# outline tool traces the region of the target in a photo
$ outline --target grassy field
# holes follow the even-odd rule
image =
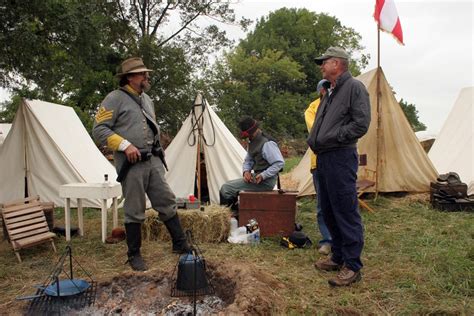
[[[405,314],[456,315],[473,315],[474,235],[474,214],[465,212],[449,213],[432,210],[424,195],[399,197],[378,197],[377,201],[369,200],[369,204],[377,211],[373,214],[363,213],[365,229],[365,246],[363,254],[364,269],[362,282],[346,288],[330,288],[326,280],[332,273],[316,271],[312,264],[319,257],[315,248],[288,250],[280,247],[277,238],[267,238],[257,247],[224,243],[200,245],[208,261],[220,259],[232,261],[243,261],[267,271],[285,286],[277,291],[286,301],[286,309],[278,313],[294,315],[323,315],[327,314],[358,315],[374,314],[379,315]],[[0,314],[19,306],[14,297],[35,293],[32,285],[40,283],[48,276],[59,254],[53,254],[48,244],[22,251],[23,262],[19,264],[10,246],[5,240],[0,245]],[[124,264],[126,247],[124,242],[114,245],[101,244],[100,239],[100,212],[88,209],[85,213],[86,235],[82,238],[74,237],[71,244],[76,258],[97,278],[110,278],[119,273],[130,269]],[[170,246],[167,242],[144,242],[145,259],[151,267],[174,267],[177,257],[170,255]],[[304,230],[316,244],[319,237],[315,224],[314,199],[306,198],[298,201],[297,220],[304,225]],[[59,208],[55,214],[57,224],[63,223],[63,212]],[[56,243],[59,250],[66,246],[65,238],[59,237]]]

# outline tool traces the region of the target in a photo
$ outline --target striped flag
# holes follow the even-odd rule
[[[397,40],[400,44],[404,45],[403,40],[403,34],[397,10],[395,5],[394,0],[376,0],[375,10],[374,17],[378,24],[380,29],[392,34]]]

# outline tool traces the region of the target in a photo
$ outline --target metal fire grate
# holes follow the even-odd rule
[[[174,270],[172,278],[172,282],[171,297],[180,297],[193,296],[195,301],[196,296],[212,295],[216,292],[212,284],[207,270],[205,258],[202,256],[202,252],[193,239],[192,233],[189,229],[186,233],[188,243],[193,250],[192,253],[184,254],[180,256]],[[192,275],[191,280],[188,279],[189,284],[187,284],[188,289],[180,289],[178,285],[181,271],[179,270],[183,268],[183,262],[191,266],[188,272],[192,271]],[[201,274],[201,277],[197,277]],[[205,286],[198,286],[203,285]]]
[[[176,288],[176,284],[174,284],[171,294],[172,297],[179,297],[198,296],[212,295],[216,292],[215,291],[213,287],[211,283],[206,287],[199,289],[186,291],[180,290]]]
[[[51,273],[43,284],[37,287],[36,294],[25,299],[32,299],[27,311],[27,315],[59,315],[62,313],[67,313],[68,310],[80,310],[95,303],[97,288],[97,283],[93,280],[91,276],[72,255],[72,250],[69,244]],[[65,291],[61,296],[60,287],[57,288],[57,295],[52,295],[48,293],[48,289],[55,288],[55,284],[61,284],[60,279],[69,280],[75,285],[82,281],[88,284],[87,289],[82,289],[71,295],[66,295]],[[74,280],[74,273],[79,273],[83,276],[87,277],[87,280]],[[73,272],[73,263],[81,269]],[[69,270],[64,268],[66,259],[68,259]],[[78,285],[75,289],[79,290]]]
[[[40,297],[34,298],[31,302],[28,308],[27,315],[59,315],[67,313],[68,310],[80,310],[94,304],[96,295],[97,285],[96,281],[92,281],[89,288],[84,292],[73,296],[59,297],[45,295],[43,289],[38,289],[35,295],[40,295]]]

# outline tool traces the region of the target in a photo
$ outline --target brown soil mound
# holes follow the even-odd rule
[[[229,304],[223,311],[226,314],[240,314],[244,313],[254,315],[269,315],[284,311],[285,307],[284,300],[278,292],[285,286],[281,283],[270,274],[259,269],[252,264],[235,262],[231,263],[218,262],[208,263],[211,274],[211,281],[214,285],[219,296]]]

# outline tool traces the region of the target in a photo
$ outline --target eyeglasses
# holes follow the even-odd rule
[[[149,73],[147,72],[138,72],[140,73],[135,73],[135,75],[139,76],[143,76],[144,78],[148,80],[149,79],[150,79]]]
[[[336,59],[330,58],[325,60],[324,60],[321,65],[325,65],[326,63],[330,61],[334,61]]]

